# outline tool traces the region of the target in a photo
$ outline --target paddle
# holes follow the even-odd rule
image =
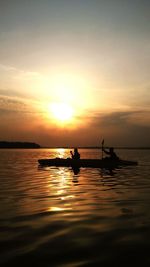
[[[101,144],[102,154],[102,160],[103,158],[103,149],[104,143],[104,139],[103,139]]]

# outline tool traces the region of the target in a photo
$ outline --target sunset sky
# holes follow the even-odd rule
[[[107,145],[118,146],[150,146],[150,22],[150,0],[144,0],[25,0],[8,0],[1,1],[0,14],[0,140],[15,141],[29,141],[38,143],[42,146],[95,146],[100,145],[100,141],[104,138]]]

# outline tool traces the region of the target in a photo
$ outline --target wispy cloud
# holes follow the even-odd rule
[[[14,71],[16,71],[18,70],[14,67],[9,65],[5,65],[0,63],[0,70],[9,72],[12,71],[10,72]]]
[[[19,76],[22,77],[26,78],[25,77],[29,78],[30,77],[41,77],[42,75],[38,72],[32,71],[28,71],[14,67],[14,66],[2,64],[0,62],[0,71],[3,71],[13,73],[14,75],[18,75],[15,77]]]
[[[122,111],[106,113],[100,113],[98,112],[93,115],[94,116],[89,116],[88,118],[92,125],[93,125],[96,127],[104,126],[125,127],[131,125],[139,125],[147,127],[150,127],[150,110],[133,110],[131,111]]]
[[[0,96],[0,106],[1,110],[5,111],[14,112],[27,112],[29,107],[25,101],[23,101],[16,97],[2,96]]]
[[[30,113],[28,114],[36,114],[40,112],[38,109],[38,107],[40,104],[39,102],[32,99],[29,99],[22,96],[22,97],[18,95],[18,96],[10,94],[9,96],[9,89],[5,95],[4,92],[5,90],[0,91],[0,115],[3,114],[7,113],[11,114],[12,112],[14,113],[18,113],[18,115]]]

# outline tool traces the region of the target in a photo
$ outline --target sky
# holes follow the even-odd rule
[[[107,146],[150,146],[150,41],[150,0],[144,0],[39,0],[6,0],[1,2],[0,17],[0,140],[17,141],[29,141],[38,143],[42,146],[99,146],[103,137]]]

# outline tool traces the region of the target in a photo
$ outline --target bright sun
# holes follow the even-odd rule
[[[67,122],[71,120],[73,116],[73,110],[71,106],[66,103],[52,103],[50,107],[53,117],[57,120],[61,122]]]

